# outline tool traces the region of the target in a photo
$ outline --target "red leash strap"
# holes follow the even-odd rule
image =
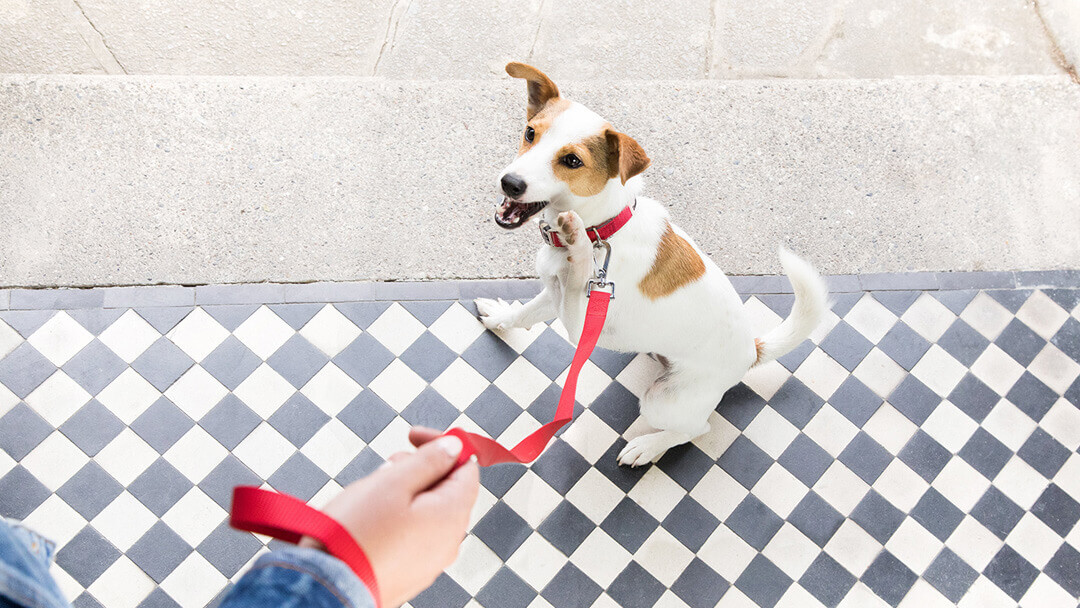
[[[462,440],[464,447],[458,459],[458,466],[465,463],[471,456],[476,455],[479,466],[510,462],[529,463],[536,459],[554,436],[556,432],[572,420],[578,375],[594,349],[605,322],[612,294],[598,289],[593,289],[590,293],[583,329],[559,401],[553,421],[544,425],[509,450],[489,438],[457,428],[451,429],[444,434],[457,436]]]
[[[294,497],[250,486],[238,486],[234,490],[230,524],[235,529],[266,535],[295,545],[305,535],[320,541],[326,548],[328,553],[345,562],[357,575],[373,597],[377,608],[380,604],[379,588],[371,565],[362,549],[347,530],[332,518]]]

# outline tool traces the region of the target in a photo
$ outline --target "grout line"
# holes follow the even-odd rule
[[[80,35],[107,74],[113,75],[120,74],[128,74],[128,72],[120,62],[106,42],[102,34],[88,17],[78,0],[67,0],[70,2],[68,13],[74,21]]]

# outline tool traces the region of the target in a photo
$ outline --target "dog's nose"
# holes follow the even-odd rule
[[[506,195],[512,198],[518,198],[526,191],[527,185],[525,181],[521,177],[516,174],[506,174],[501,179],[501,183],[502,189]]]

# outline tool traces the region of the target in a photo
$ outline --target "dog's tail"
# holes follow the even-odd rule
[[[828,307],[827,298],[827,288],[823,280],[810,264],[781,246],[779,256],[785,272],[792,284],[795,297],[794,305],[790,314],[781,324],[761,337],[754,339],[758,357],[752,367],[772,361],[788,353],[804,341],[809,336],[822,320]]]

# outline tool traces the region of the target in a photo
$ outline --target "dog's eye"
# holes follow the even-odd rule
[[[531,126],[526,128],[524,135],[526,141],[530,143],[534,142],[535,132]]]
[[[575,169],[583,166],[583,162],[576,155],[572,154],[568,154],[563,156],[560,160],[564,165],[572,169]]]

